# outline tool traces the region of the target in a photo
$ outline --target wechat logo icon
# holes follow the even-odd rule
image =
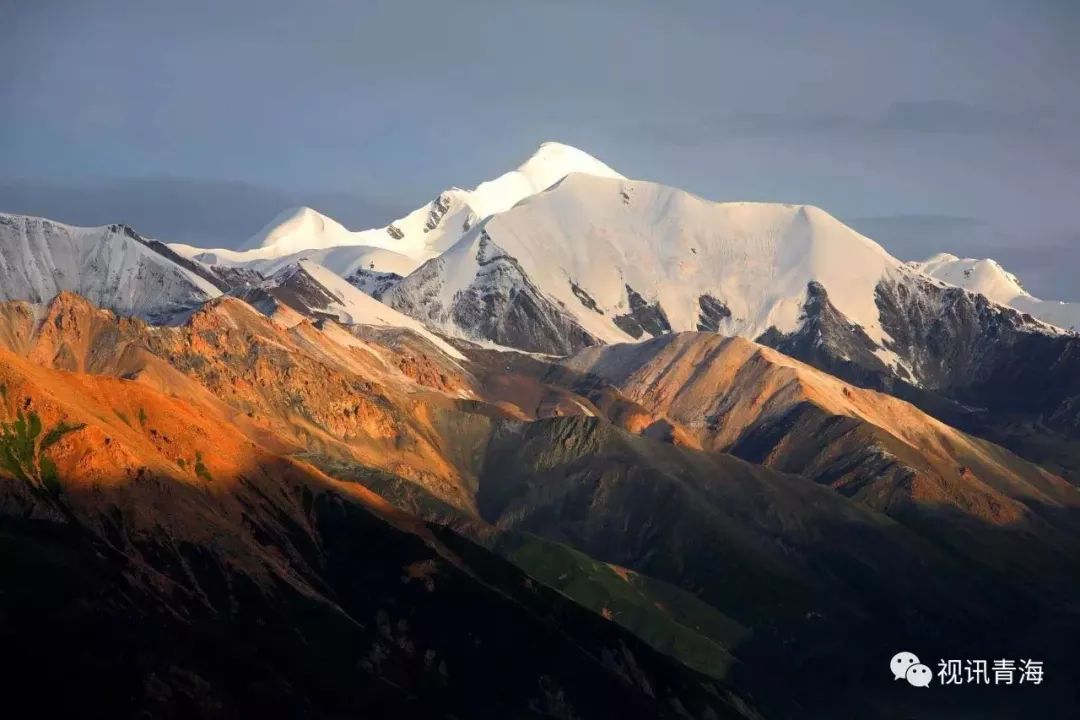
[[[890,668],[895,680],[903,679],[913,686],[918,687],[928,687],[933,679],[933,673],[928,666],[922,664],[916,654],[906,652],[900,652],[893,656],[890,662]]]

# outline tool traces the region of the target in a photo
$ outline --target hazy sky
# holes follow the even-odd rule
[[[470,187],[519,163],[543,140],[559,140],[586,149],[627,175],[670,183],[717,200],[768,200],[815,203],[883,242],[895,254],[908,259],[937,249],[998,257],[1043,296],[1080,298],[1080,140],[1080,3],[1073,0],[744,0],[443,0],[213,0],[3,0],[0,11],[0,210],[47,215],[74,223],[127,222],[148,235],[209,245],[236,245],[287,205],[310,204],[356,228],[382,224],[452,185]]]

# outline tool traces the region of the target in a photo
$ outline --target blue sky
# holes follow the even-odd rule
[[[516,165],[544,140],[559,140],[585,149],[628,175],[670,183],[717,200],[768,200],[815,203],[876,237],[902,258],[938,249],[999,258],[1042,295],[1080,299],[1079,283],[1068,267],[1080,264],[1080,223],[1073,208],[1080,190],[1080,42],[1080,8],[1067,0],[846,1],[600,0],[319,1],[18,0],[0,6],[0,210],[48,215],[82,225],[121,221],[168,240],[236,246],[285,206],[308,203],[354,227],[380,225],[452,185],[471,186]]]

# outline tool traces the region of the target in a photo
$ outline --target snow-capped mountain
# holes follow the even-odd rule
[[[768,331],[793,332],[802,324],[808,284],[814,281],[827,289],[834,305],[852,322],[862,326],[883,357],[891,358],[875,301],[875,288],[884,280],[915,274],[879,246],[816,207],[762,203],[714,203],[677,189],[647,182],[572,174],[550,189],[475,227],[454,247],[416,271],[385,296],[388,303],[448,331],[476,338],[475,322],[481,318],[506,327],[486,339],[544,352],[561,352],[600,342],[621,342],[685,330],[709,330],[756,339]],[[557,314],[577,330],[556,339],[539,330],[532,340],[513,342],[512,330],[520,331],[521,319],[534,314],[521,303],[537,307],[544,318]]]
[[[993,259],[960,258],[948,253],[939,253],[923,261],[911,262],[910,266],[932,277],[985,296],[994,302],[1012,307],[1058,327],[1075,330],[1080,329],[1080,304],[1039,300],[1026,291],[1016,276],[1009,272]]]
[[[0,300],[22,300],[38,303],[46,302],[62,291],[76,292],[96,304],[123,315],[135,315],[154,322],[166,322],[221,294],[221,288],[213,276],[200,274],[199,268],[190,266],[159,243],[144,239],[127,226],[117,225],[89,228],[75,227],[35,217],[0,214]]]
[[[242,268],[268,277],[282,268],[293,265],[302,260],[311,260],[344,277],[348,277],[362,270],[394,274],[400,276],[406,275],[415,269],[416,263],[408,257],[387,249],[369,246],[338,246],[329,248],[303,250],[279,257],[243,262],[233,262],[228,250],[201,251],[193,247],[194,252],[185,252],[184,256],[207,267],[218,268]],[[179,247],[174,244],[171,248]]]
[[[446,250],[482,218],[510,208],[521,200],[546,189],[570,173],[580,173],[612,178],[622,177],[608,166],[578,149],[549,141],[517,168],[470,190],[451,188],[408,215],[382,228],[354,232],[311,208],[294,208],[284,211],[248,240],[240,250],[205,250],[177,243],[171,247],[183,256],[219,264],[249,264],[263,272],[281,267],[280,261],[288,258],[287,264],[305,258],[320,260],[311,253],[332,248],[348,254],[343,248],[360,248],[357,263],[365,263],[375,247],[401,255],[389,266],[380,270],[399,273],[408,265],[407,271]],[[354,268],[344,270],[329,264],[339,274],[348,275]]]

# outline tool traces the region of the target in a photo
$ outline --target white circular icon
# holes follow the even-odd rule
[[[890,668],[894,676],[894,680],[905,679],[908,671],[910,667],[920,664],[919,658],[913,653],[904,651],[894,655],[890,662]]]
[[[923,664],[915,664],[908,668],[905,676],[907,680],[912,686],[919,687],[929,687],[933,678],[933,673],[929,667]]]

